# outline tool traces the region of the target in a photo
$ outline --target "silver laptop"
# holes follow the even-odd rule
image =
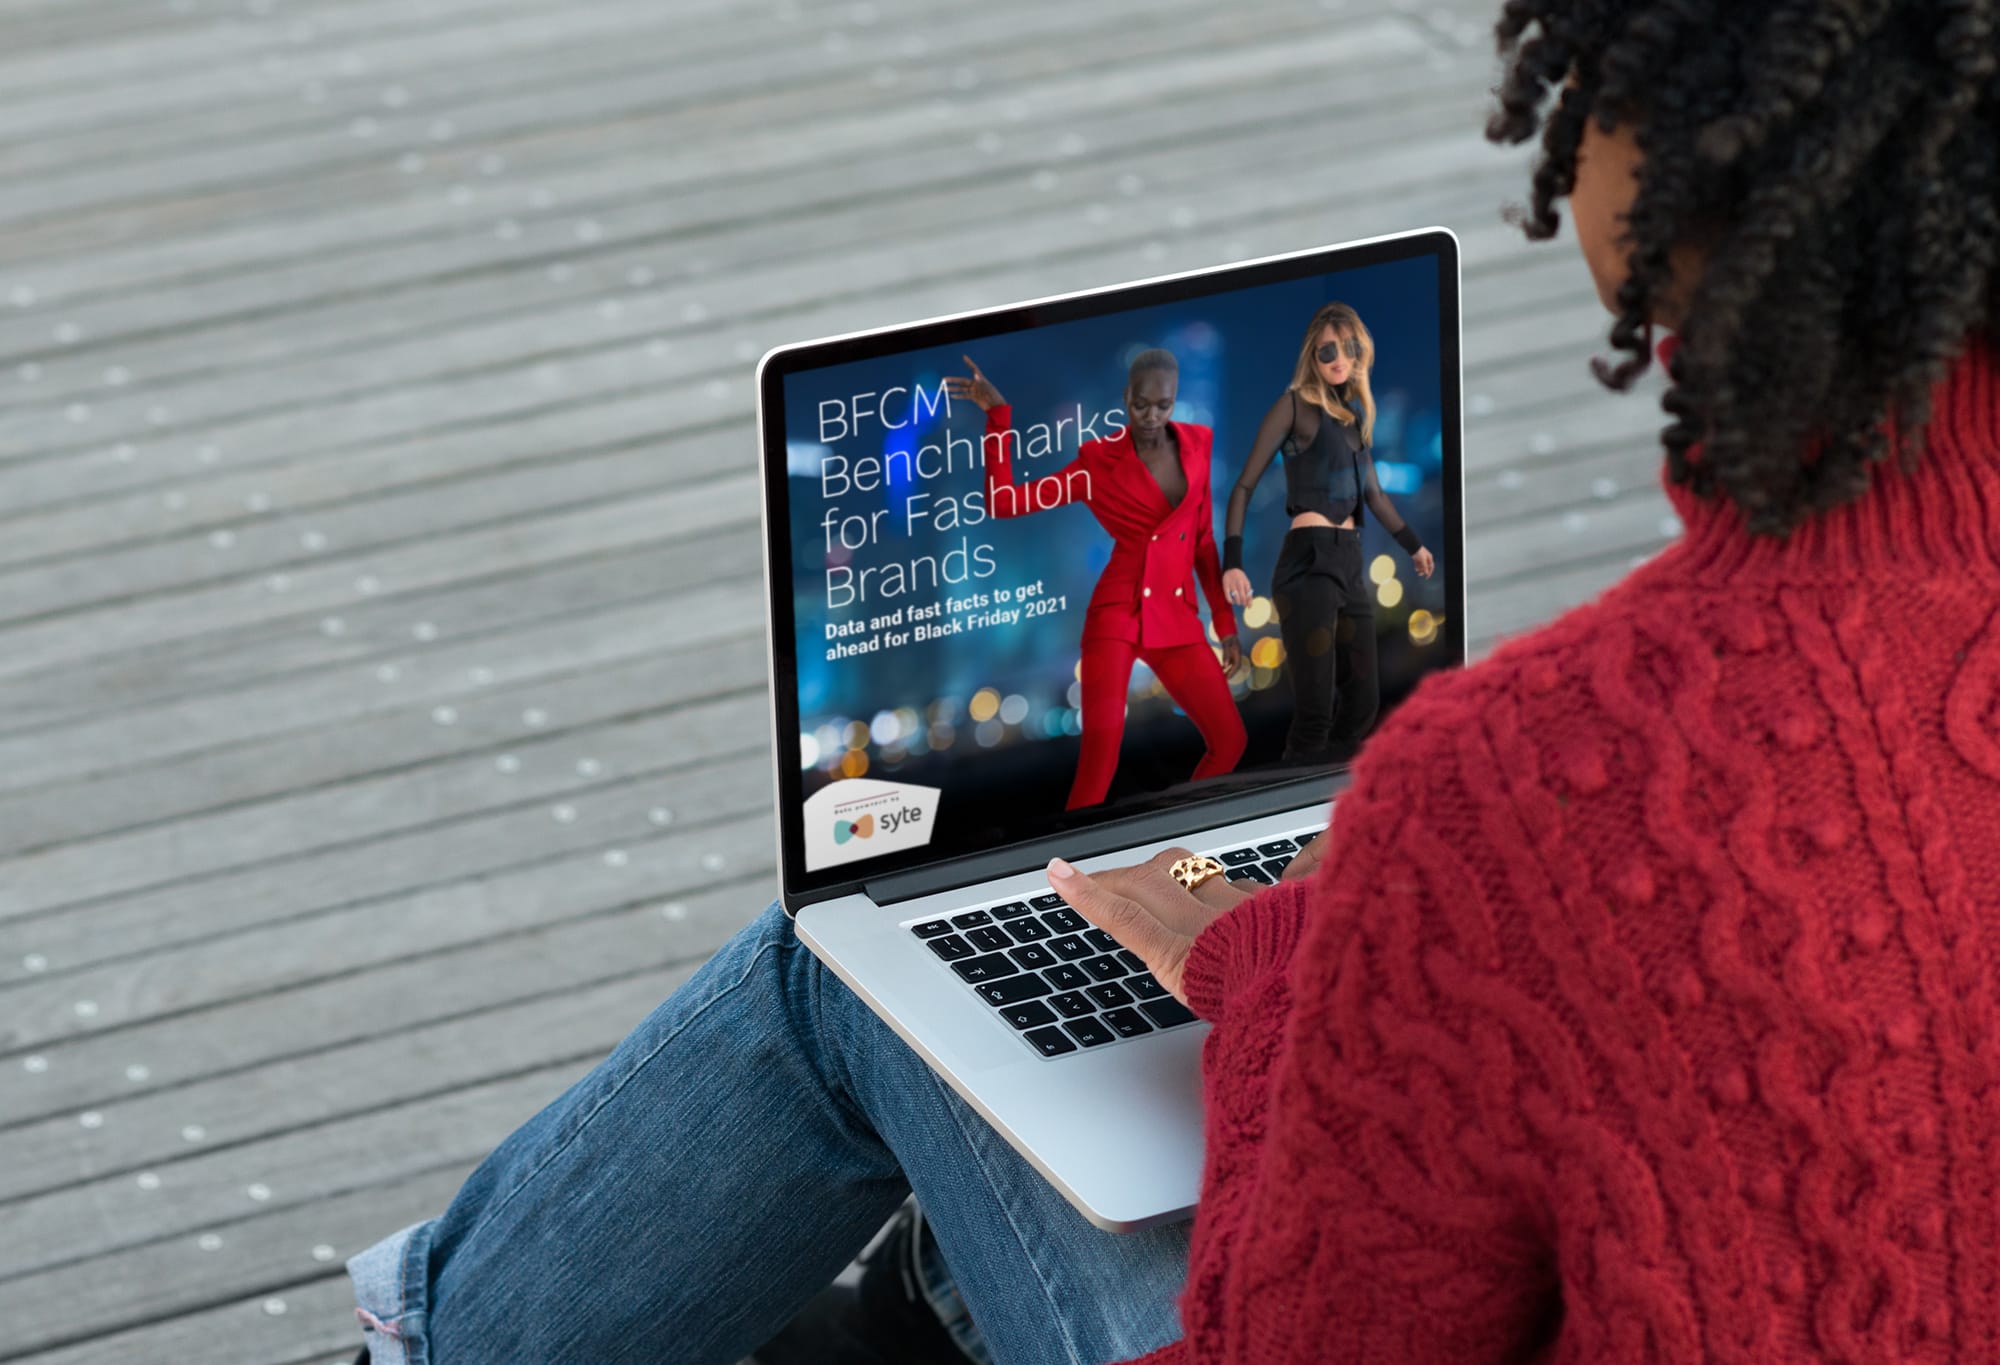
[[[1459,251],[1451,232],[1434,228],[781,347],[760,361],[758,385],[782,899],[802,940],[1094,1224],[1123,1232],[1187,1216],[1197,1201],[1203,1146],[1199,1055],[1207,1029],[1118,945],[1063,906],[1042,872],[1053,855],[1090,870],[1133,863],[1176,843],[1216,855],[1246,885],[1276,879],[1301,840],[1325,828],[1355,748],[1427,672],[1464,662],[1464,604]],[[1290,433],[1241,508],[1239,544],[1229,545],[1230,501],[1268,415]],[[1298,502],[1345,506],[1360,499],[1358,529],[1291,533]],[[1221,563],[1235,547],[1252,592],[1232,602]]]

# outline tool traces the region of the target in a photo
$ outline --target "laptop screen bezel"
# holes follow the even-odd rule
[[[762,496],[768,656],[782,904],[790,911],[977,854],[983,866],[1008,866],[1007,853],[1019,852],[1019,871],[1046,861],[1048,844],[1116,826],[1133,816],[1107,810],[1101,822],[977,850],[917,849],[813,873],[805,868],[795,619],[784,388],[789,378],[814,370],[1100,316],[1428,256],[1436,260],[1445,537],[1439,568],[1445,579],[1447,611],[1440,633],[1452,667],[1466,659],[1463,475],[1463,409],[1460,254],[1457,236],[1444,227],[1428,228],[775,347],[760,358],[756,381]],[[1165,813],[1191,830],[1218,821],[1204,818],[1227,806],[1231,817],[1322,801],[1349,765],[1338,765],[1307,781],[1275,779],[1269,788],[1224,791],[1175,804]],[[1131,813],[1157,827],[1161,809]]]

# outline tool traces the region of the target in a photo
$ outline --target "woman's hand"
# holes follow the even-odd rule
[[[1246,573],[1240,569],[1229,569],[1223,573],[1222,582],[1227,600],[1238,606],[1243,606],[1249,603],[1253,595],[1251,583]]]
[[[943,380],[949,397],[967,399],[974,403],[984,412],[1006,403],[997,389],[970,358],[961,355],[972,371],[971,377],[947,376]]]
[[[1187,1003],[1181,979],[1196,934],[1248,895],[1220,874],[1210,877],[1191,892],[1170,876],[1169,869],[1179,859],[1192,856],[1186,848],[1171,848],[1138,865],[1085,874],[1058,857],[1047,866],[1049,884],[1077,912],[1141,958],[1155,977],[1177,1000]]]
[[[1423,578],[1429,578],[1435,572],[1435,559],[1428,547],[1420,547],[1413,557],[1413,563],[1416,573]]]
[[[1222,664],[1225,674],[1234,675],[1242,663],[1242,652],[1238,636],[1233,633],[1222,639]]]
[[[1322,831],[1299,842],[1299,851],[1289,862],[1281,875],[1281,880],[1293,880],[1311,876],[1318,866],[1330,841],[1326,832]]]

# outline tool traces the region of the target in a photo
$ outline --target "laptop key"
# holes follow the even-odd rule
[[[1066,907],[1046,912],[1041,918],[1051,929],[1059,933],[1081,933],[1089,927],[1088,922],[1073,909]]]
[[[1052,952],[1040,944],[1029,944],[1009,950],[1009,956],[1025,969],[1039,969],[1049,967],[1056,964],[1057,960]]]
[[[1011,1005],[1051,994],[1053,989],[1037,975],[1031,972],[999,980],[975,984],[975,991],[991,1005],[998,1007]]]
[[[1108,1025],[1121,1037],[1132,1037],[1152,1032],[1154,1027],[1137,1010],[1130,1008],[1121,1008],[1108,1011],[1101,1016],[1104,1023]]]
[[[1112,954],[1132,972],[1142,972],[1146,970],[1145,964],[1141,958],[1131,950],[1122,948]]]
[[[1082,934],[1085,941],[1094,946],[1102,953],[1114,953],[1121,945],[1104,929],[1091,928]]]
[[[1123,986],[1116,982],[1096,984],[1088,988],[1085,993],[1101,1007],[1107,1009],[1134,1004],[1134,998]]]
[[[1062,906],[1066,903],[1059,894],[1051,892],[1037,895],[1030,898],[1030,904],[1035,908],[1044,910]]]
[[[1116,1036],[1109,1027],[1096,1018],[1083,1018],[1066,1022],[1063,1026],[1068,1032],[1086,1047],[1092,1047],[1112,1042]]]
[[[1280,879],[1290,861],[1290,858],[1270,859],[1261,865],[1274,882]]]
[[[955,961],[973,956],[977,951],[963,938],[955,934],[951,934],[944,937],[929,940],[926,944],[935,955],[946,961]]]
[[[1073,961],[1095,955],[1095,951],[1081,936],[1069,935],[1052,940],[1049,946],[1057,956],[1065,961]]]
[[[951,916],[951,922],[960,928],[971,928],[992,923],[991,917],[986,910],[975,910],[958,914]]]
[[[1096,1006],[1081,993],[1073,991],[1050,997],[1048,1003],[1065,1018],[1075,1018],[1096,1013]]]
[[[1297,851],[1297,846],[1292,840],[1283,838],[1263,843],[1258,846],[1257,852],[1266,858],[1288,857]]]
[[[1053,1057],[1076,1051],[1078,1046],[1057,1027],[1045,1027],[1028,1032],[1022,1035],[1046,1057]]]
[[[1031,908],[1026,902],[1016,901],[992,907],[990,912],[995,919],[1005,920],[1032,913]]]
[[[1196,1018],[1192,1011],[1170,996],[1143,1002],[1139,1007],[1158,1027],[1165,1028],[1191,1021]]]
[[[1240,848],[1226,851],[1219,855],[1219,859],[1227,868],[1259,861],[1260,855],[1256,848]]]
[[[987,926],[966,931],[965,937],[975,948],[985,952],[998,952],[1013,946],[1013,941],[1004,930],[993,926]]]
[[[1141,1001],[1160,998],[1168,995],[1167,989],[1149,972],[1143,972],[1125,979],[1120,983]]]
[[[1128,974],[1125,966],[1109,955],[1084,959],[1079,965],[1099,982],[1111,981]]]
[[[940,919],[917,924],[912,927],[912,932],[920,938],[926,939],[934,938],[950,932],[952,926],[945,920]]]
[[[1000,1009],[1001,1016],[1015,1029],[1022,1030],[1056,1023],[1056,1015],[1043,1003],[1031,1000]]]
[[[970,984],[976,984],[1018,974],[1020,969],[1003,954],[998,952],[951,963],[952,969]]]
[[[1015,920],[1007,924],[1006,929],[1017,941],[1025,943],[1048,939],[1051,935],[1051,930],[1039,920],[1034,918]]]
[[[1226,876],[1231,882],[1252,881],[1267,885],[1273,883],[1273,878],[1263,870],[1262,865],[1246,865],[1230,869]]]
[[[1044,969],[1043,976],[1057,987],[1064,990],[1077,990],[1091,983],[1092,978],[1081,968],[1070,963],[1061,963]]]

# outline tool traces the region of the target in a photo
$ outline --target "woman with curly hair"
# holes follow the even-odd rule
[[[785,1319],[913,1186],[996,1360],[1306,1363],[1992,1361],[2000,1358],[2000,254],[2000,57],[1994,0],[1509,0],[1498,24],[1506,65],[1492,136],[1543,140],[1525,227],[1549,237],[1563,198],[1614,322],[1607,383],[1630,384],[1669,327],[1663,479],[1686,533],[1595,600],[1460,671],[1433,675],[1368,739],[1313,870],[1246,895],[1219,876],[1186,890],[1154,862],[1092,875],[1053,861],[1049,883],[1206,1019],[1207,1170],[1192,1234],[1093,1235],[791,938],[775,906],[661,1008],[606,1065],[500,1149],[447,1211],[351,1263],[384,1361],[729,1360]]]

